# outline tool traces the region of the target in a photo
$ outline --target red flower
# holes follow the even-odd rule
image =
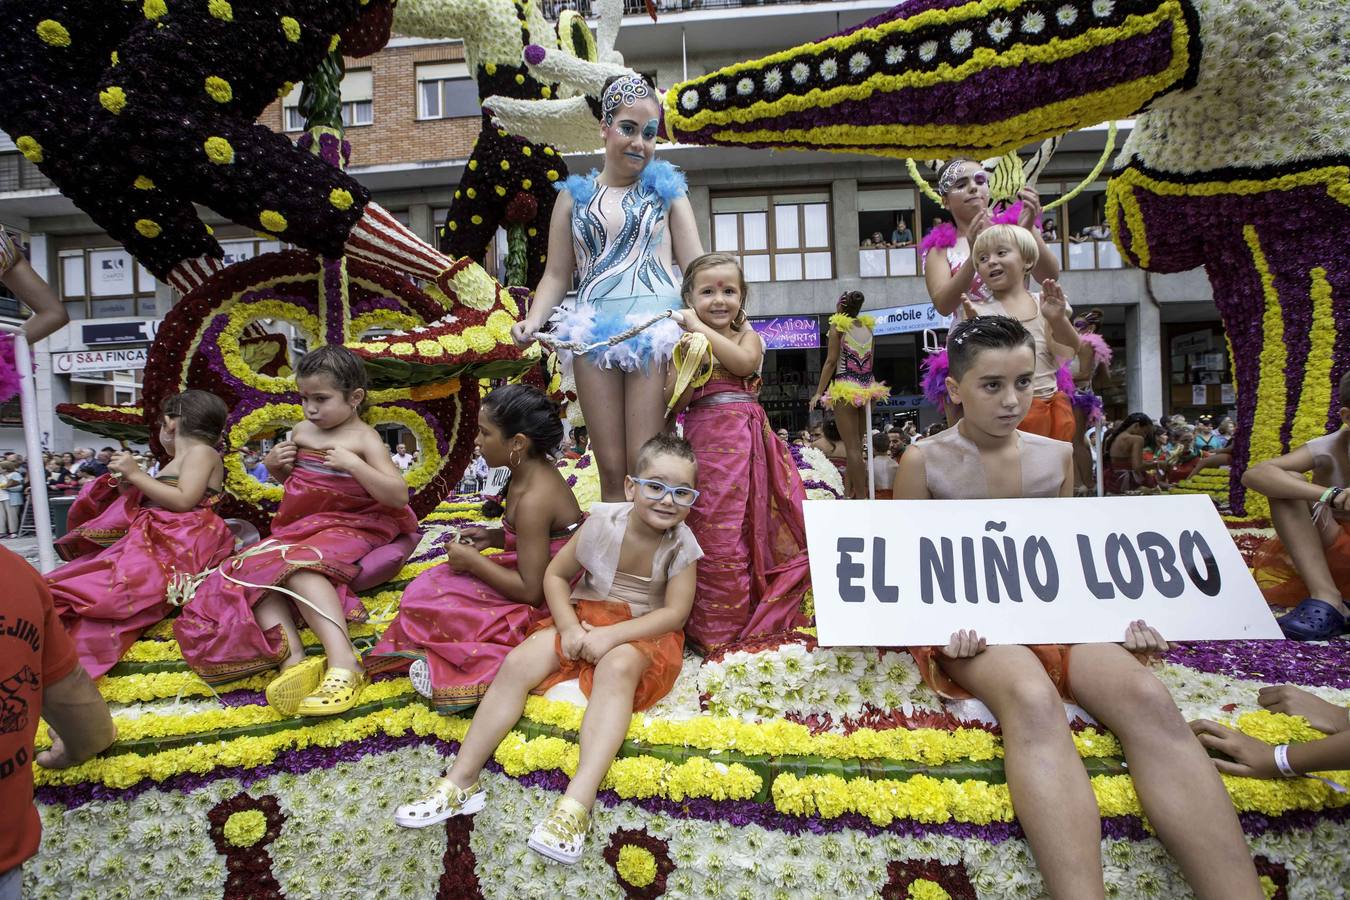
[[[538,213],[538,202],[530,193],[518,192],[508,203],[505,210],[505,219],[508,224],[522,225],[534,220]]]

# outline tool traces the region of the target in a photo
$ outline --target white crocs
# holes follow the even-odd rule
[[[578,802],[566,796],[559,798],[549,816],[535,826],[527,843],[528,847],[546,858],[567,865],[578,863],[582,855],[589,825],[589,812]]]
[[[447,777],[443,777],[430,793],[415,801],[400,806],[396,809],[394,817],[398,825],[410,828],[421,828],[436,824],[454,816],[471,815],[481,810],[485,806],[486,794],[478,781],[468,789],[460,789]]]
[[[420,658],[413,661],[409,669],[409,678],[416,693],[429,700],[433,698],[434,692],[429,665],[426,660]]]

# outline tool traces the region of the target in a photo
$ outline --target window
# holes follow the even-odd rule
[[[916,208],[916,190],[907,188],[860,190],[857,195],[859,232],[859,269],[861,277],[912,276],[919,274],[915,237],[918,227]]]
[[[342,119],[345,128],[373,124],[373,78],[370,70],[356,70],[346,72],[341,83]],[[299,108],[303,85],[296,85],[283,101],[284,121],[285,130],[289,132],[302,131],[305,127],[305,117]]]
[[[737,255],[749,282],[829,279],[833,277],[829,194],[825,191],[787,194],[713,197],[712,202],[713,249]]]
[[[481,113],[481,106],[476,85],[470,77],[467,65],[462,62],[451,62],[420,65],[416,66],[417,96],[417,119],[422,120],[462,117],[478,117]]]
[[[1068,203],[1068,226],[1063,236],[1068,242],[1068,269],[1114,268],[1123,268],[1124,262],[1111,239],[1111,232],[1105,218],[1105,182],[1089,184],[1085,190]]]
[[[60,292],[71,319],[111,317],[154,316],[158,314],[155,296],[156,282],[150,272],[140,265],[121,247],[63,251],[59,254]]]

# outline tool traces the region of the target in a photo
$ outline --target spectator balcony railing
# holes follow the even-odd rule
[[[1069,271],[1120,269],[1128,267],[1117,248],[1110,240],[1089,240],[1077,243],[1057,241],[1047,243],[1047,247],[1060,258],[1062,268]],[[904,247],[863,247],[858,250],[859,274],[862,278],[879,277],[921,276],[922,270],[918,247],[912,244]]]

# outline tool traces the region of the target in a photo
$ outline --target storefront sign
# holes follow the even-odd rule
[[[145,369],[148,347],[147,348],[90,350],[52,354],[52,361],[55,372],[64,375],[119,370]]]
[[[893,395],[873,405],[874,411],[881,410],[900,410],[919,409],[925,401],[922,394],[914,395]]]
[[[1174,337],[1172,341],[1172,353],[1177,355],[1209,351],[1213,345],[1213,334],[1209,331],[1197,331]]]
[[[765,341],[766,349],[772,350],[785,349],[808,349],[820,347],[820,326],[815,316],[790,316],[751,320],[751,325]]]
[[[1130,622],[1142,618],[1169,640],[1280,639],[1281,632],[1212,502],[1203,495],[1148,497],[933,501],[806,501],[805,516],[819,641],[822,646],[945,645],[954,631],[972,628],[992,644],[1120,642]]]
[[[153,342],[158,330],[161,319],[91,324],[81,324],[81,332],[83,343],[89,346],[108,344],[142,343]]]
[[[120,249],[90,251],[89,255],[90,277],[90,295],[96,297],[127,295],[134,294],[134,261],[127,251]]]
[[[952,323],[952,316],[942,316],[931,303],[880,309],[869,313],[875,318],[874,335],[909,333],[920,331],[948,329]]]

